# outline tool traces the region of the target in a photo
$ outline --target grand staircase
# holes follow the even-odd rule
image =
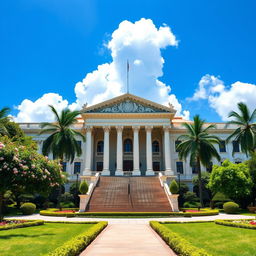
[[[101,177],[96,188],[95,188],[89,203],[87,207],[86,211],[93,212],[169,212],[172,210],[164,190],[161,186],[158,177]]]

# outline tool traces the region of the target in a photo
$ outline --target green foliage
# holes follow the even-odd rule
[[[86,181],[84,181],[86,180],[82,181],[80,185],[79,190],[81,194],[86,194],[88,191],[88,185]]]
[[[255,152],[251,154],[251,158],[248,162],[248,165],[250,174],[253,184],[253,186],[251,192],[251,201],[253,205],[256,205],[256,152]]]
[[[255,225],[245,224],[247,223],[243,223],[233,222],[237,220],[215,220],[215,224],[217,224],[221,225],[234,227],[239,228],[254,229],[256,230],[256,226]],[[240,221],[242,220],[238,220],[236,221]],[[252,220],[254,220],[253,218]]]
[[[243,163],[235,164],[229,161],[230,160],[225,160],[221,166],[214,165],[213,170],[210,176],[210,181],[208,185],[212,192],[215,193],[220,192],[224,194],[235,201],[246,196],[250,194],[252,186],[252,181],[249,173],[249,169],[247,165]]]
[[[173,194],[177,194],[179,192],[179,188],[177,183],[176,180],[172,180],[169,187],[171,193]]]
[[[196,247],[191,244],[185,239],[175,232],[172,231],[168,228],[156,221],[150,221],[150,225],[161,237],[167,244],[171,248],[179,255],[184,256],[209,256],[211,255],[204,250]]]
[[[54,158],[58,158],[62,160],[65,158],[68,161],[74,162],[73,161],[76,155],[79,156],[81,155],[82,151],[81,147],[75,138],[77,137],[81,138],[84,142],[85,138],[84,135],[74,129],[70,128],[77,122],[77,116],[82,113],[79,111],[72,111],[68,109],[63,109],[59,115],[57,111],[53,106],[49,105],[55,117],[55,123],[42,123],[41,128],[43,129],[39,134],[51,134],[43,143],[42,151],[44,155],[49,155],[50,152],[52,152]]]
[[[194,192],[188,191],[184,196],[185,202],[194,203],[194,202],[198,202],[199,200],[199,199]]]
[[[6,125],[6,124],[9,120],[8,113],[9,115],[10,109],[10,108],[5,107],[1,109],[0,110],[0,135],[9,135],[8,132]]]
[[[200,212],[73,212],[59,212],[58,213],[59,209],[53,208],[52,209],[42,210],[40,211],[40,215],[45,216],[49,216],[70,217],[121,217],[146,217],[159,216],[157,217],[164,216],[168,217],[173,216],[182,216],[186,217],[197,216],[207,216],[218,215],[220,211],[216,210],[213,210],[203,209],[202,208]],[[76,208],[68,208],[62,210],[71,210],[78,211],[78,209]]]
[[[183,205],[184,208],[197,208],[201,206],[199,202],[185,202]]]
[[[184,197],[185,193],[189,191],[189,187],[186,185],[188,184],[182,183],[180,185],[179,197],[178,198],[179,206],[182,207],[185,201]]]
[[[231,200],[224,194],[220,192],[217,192],[212,199],[212,201],[215,201],[226,202]]]
[[[206,172],[202,172],[201,178],[202,188],[202,193],[204,204],[209,203],[210,201],[211,196],[211,192],[209,188],[208,190],[208,186],[207,188],[210,178],[210,173]],[[199,180],[198,175],[197,175],[193,177],[192,181],[193,185],[194,185],[193,190],[196,194],[198,197],[199,195]]]
[[[28,220],[30,221],[26,221],[22,223],[14,224],[7,225],[3,226],[0,226],[0,231],[3,230],[13,229],[20,228],[35,226],[43,225],[44,223],[44,221],[42,220]]]
[[[72,202],[60,202],[60,207],[63,208],[74,208],[75,206],[76,205]]]
[[[208,166],[212,159],[215,158],[220,161],[220,157],[214,145],[215,144],[219,144],[220,142],[218,137],[214,135],[209,135],[209,130],[216,127],[212,125],[205,127],[205,121],[200,119],[199,115],[195,115],[193,123],[184,123],[183,125],[186,129],[186,134],[179,136],[177,140],[183,141],[178,145],[177,149],[179,153],[179,158],[186,160],[188,157],[190,160],[190,164],[192,167],[195,163],[198,172],[199,184],[199,192],[200,202],[203,207],[203,198],[201,176],[201,170],[200,165]]]
[[[61,246],[56,249],[52,252],[48,254],[44,256],[74,256],[78,255],[95,239],[102,230],[106,227],[108,223],[106,222],[101,221],[90,228],[81,234],[74,238],[68,241]]]
[[[73,200],[74,199],[72,194],[68,192],[65,192],[65,193],[61,195],[60,200],[62,202],[72,202]]]
[[[239,205],[233,202],[226,202],[225,204],[224,202],[223,208],[225,213],[231,214],[238,213],[239,211]]]
[[[256,108],[251,114],[249,109],[246,104],[245,104],[241,102],[237,104],[239,112],[232,111],[229,113],[229,117],[233,117],[235,119],[228,122],[227,121],[227,126],[231,124],[238,126],[238,127],[227,139],[227,141],[229,141],[233,138],[240,143],[242,152],[246,153],[246,154],[254,152],[256,144],[256,125],[255,121],[256,117]]]
[[[22,204],[20,208],[21,212],[25,215],[31,215],[35,212],[36,208],[36,205],[32,203],[26,203]]]
[[[9,190],[13,192],[22,191],[22,193],[41,193],[46,194],[50,192],[53,187],[58,186],[63,183],[65,177],[62,173],[60,164],[56,161],[51,161],[47,158],[38,153],[32,148],[28,146],[22,146],[19,142],[15,142],[11,141],[8,137],[0,137],[0,217],[1,215],[1,205],[3,201],[3,196],[5,192]]]

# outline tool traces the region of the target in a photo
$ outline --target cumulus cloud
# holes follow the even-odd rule
[[[175,95],[171,93],[171,87],[159,80],[163,73],[164,60],[161,54],[161,50],[169,46],[177,46],[178,42],[170,27],[164,25],[157,28],[151,20],[144,18],[134,23],[130,22],[126,20],[120,23],[118,28],[112,33],[110,41],[105,46],[111,52],[112,61],[98,66],[96,70],[86,75],[84,79],[76,84],[74,89],[77,100],[68,106],[72,109],[81,109],[84,104],[92,105],[120,95],[127,91],[126,84],[126,75],[127,59],[129,62],[129,81],[130,93],[134,94],[159,103],[167,105],[170,102],[177,111],[177,115],[181,115],[188,120],[190,111],[182,111],[182,107]],[[20,107],[25,104],[23,101],[19,107],[20,111],[18,120],[23,120],[22,117],[26,115],[26,121],[30,115],[24,112],[27,109]],[[37,120],[42,118],[43,114],[40,114],[40,118],[36,113],[32,115],[31,120]],[[31,108],[37,106],[36,102],[44,100],[42,98],[31,104]],[[48,102],[45,102],[45,111],[47,111]]]
[[[216,111],[223,121],[228,121],[228,115],[232,110],[237,111],[237,103],[242,102],[246,103],[251,110],[255,110],[256,89],[256,85],[237,81],[229,86],[226,86],[223,81],[216,77],[208,74],[201,78],[198,89],[195,92],[192,98],[189,98],[193,100],[207,99],[211,107]]]
[[[45,94],[40,98],[33,102],[33,101],[26,99],[22,101],[22,103],[16,108],[20,111],[15,119],[15,121],[20,122],[37,122],[50,121],[54,120],[54,118],[53,114],[48,106],[49,105],[54,105],[54,107],[58,110],[56,111],[60,111],[64,108],[68,108],[68,102],[67,100],[63,100],[62,96],[59,95],[55,93],[48,93],[46,94]]]

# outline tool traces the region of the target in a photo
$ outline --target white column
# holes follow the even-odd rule
[[[123,126],[118,126],[116,127],[117,131],[117,144],[116,161],[117,165],[115,175],[123,175],[123,147],[122,136]]]
[[[89,126],[87,127],[86,128],[86,150],[85,155],[86,153],[85,157],[86,155],[85,162],[85,168],[83,172],[83,175],[91,175],[91,162],[92,156],[91,158],[92,149],[91,144],[92,146],[92,129],[94,129],[90,126]]]
[[[134,126],[133,129],[134,134],[133,147],[133,171],[132,175],[141,175],[140,169],[140,165],[139,150],[139,131],[140,127],[138,126]]]
[[[174,173],[171,168],[171,159],[170,142],[170,136],[169,131],[170,127],[169,126],[165,126],[163,127],[164,131],[164,146],[165,162],[165,175],[174,175]]]
[[[104,128],[103,126],[104,132],[104,147],[103,164],[103,168],[102,175],[110,175],[109,164],[109,138],[110,128],[109,126],[105,126]]]
[[[147,164],[146,175],[154,175],[154,172],[152,166],[152,137],[151,133],[153,128],[153,126],[147,126],[145,127],[146,131],[146,162]]]

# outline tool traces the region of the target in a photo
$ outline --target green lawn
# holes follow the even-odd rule
[[[29,256],[34,255],[38,256],[49,252],[60,246],[67,241],[94,225],[95,224],[73,224],[51,223],[45,223],[44,225],[40,226],[22,228],[4,231],[0,231],[0,256]]]
[[[219,225],[212,223],[188,223],[184,224],[165,224],[165,226],[169,228],[173,231],[179,234],[192,244],[197,247],[205,249],[209,253],[215,256],[256,256],[256,230],[252,230],[239,228],[230,227]]]

